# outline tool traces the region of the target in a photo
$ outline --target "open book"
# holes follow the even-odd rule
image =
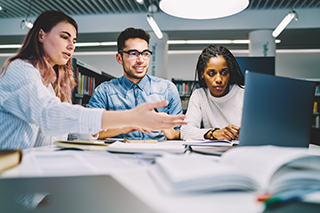
[[[58,146],[57,147],[61,148],[65,148],[70,149],[70,148],[83,150],[92,151],[105,151],[105,147],[109,145],[114,142],[116,141],[114,140],[103,140],[90,139],[86,140],[75,140],[59,141],[55,141],[54,144]]]
[[[308,187],[320,187],[320,156],[308,154],[308,149],[304,148],[293,148],[270,146],[259,146],[255,147],[238,147],[231,149],[223,154],[219,159],[206,156],[193,155],[179,156],[168,156],[156,159],[156,163],[150,169],[150,173],[155,181],[164,189],[171,192],[186,192],[209,191],[241,190],[250,191],[258,191],[275,193]]]

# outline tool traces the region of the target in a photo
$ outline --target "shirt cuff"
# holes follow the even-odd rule
[[[84,108],[82,112],[81,111],[79,121],[80,126],[79,127],[80,133],[84,133],[95,134],[102,130],[101,127],[102,115],[105,110],[104,109],[94,108]]]

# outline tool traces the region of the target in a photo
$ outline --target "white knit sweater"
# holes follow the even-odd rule
[[[216,97],[212,96],[208,88],[205,89],[201,88],[195,90],[191,95],[187,111],[185,120],[189,124],[181,126],[181,137],[183,140],[192,139],[204,139],[204,134],[214,127],[223,128],[230,124],[233,124],[239,126],[241,125],[241,121],[243,104],[244,93],[244,89],[239,87],[239,86],[235,84],[231,86],[229,93],[222,97]],[[201,122],[203,122],[203,127],[201,130]]]

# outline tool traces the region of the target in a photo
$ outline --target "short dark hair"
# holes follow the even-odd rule
[[[139,38],[145,40],[149,45],[150,36],[148,33],[141,29],[138,29],[130,27],[121,32],[117,39],[117,46],[118,54],[121,49],[122,51],[125,46],[125,41],[131,38]]]
[[[196,67],[196,74],[198,74],[198,78],[200,87],[206,88],[207,86],[204,79],[201,77],[201,73],[204,72],[205,67],[207,66],[207,62],[213,57],[217,57],[219,55],[223,57],[226,60],[227,64],[230,74],[229,85],[236,84],[241,87],[244,85],[244,76],[242,72],[238,63],[233,55],[226,47],[218,45],[210,45],[204,49],[198,58],[198,61]]]

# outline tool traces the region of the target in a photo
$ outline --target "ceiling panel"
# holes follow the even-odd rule
[[[0,19],[13,18],[26,18],[27,15],[34,17],[38,16],[43,10],[59,10],[71,15],[121,14],[147,13],[150,4],[159,5],[160,0],[144,0],[143,4],[136,3],[136,0],[30,0],[0,0],[0,6],[3,8],[0,12]],[[310,49],[320,48],[320,29],[286,29],[281,35],[282,42],[277,45],[277,49]],[[194,39],[248,39],[249,30],[206,30],[198,31],[166,31],[170,40],[185,39],[183,40]],[[249,5],[245,10],[253,10],[308,9],[320,8],[320,0],[251,0]],[[115,41],[119,33],[83,33],[79,35],[78,42],[103,41]],[[14,44],[21,43],[24,36],[0,36],[0,44]],[[170,45],[168,50],[180,50],[184,49],[197,50],[203,49],[204,45]],[[102,51],[115,50],[115,47],[101,47],[97,48],[79,48],[78,50],[84,51],[93,49]],[[247,49],[249,45],[225,45],[233,49]],[[5,49],[7,50],[0,50],[0,52],[8,52],[13,50]]]
[[[43,10],[60,10],[70,15],[86,15],[109,14],[141,13],[146,13],[150,4],[159,5],[160,0],[144,0],[144,4],[140,4],[135,0],[49,0],[0,0],[0,5],[3,9],[0,12],[0,18],[19,18],[26,17],[29,11],[29,16],[38,16]],[[291,9],[289,8],[301,9],[320,8],[320,0],[251,0],[246,10],[257,10],[280,9]]]

